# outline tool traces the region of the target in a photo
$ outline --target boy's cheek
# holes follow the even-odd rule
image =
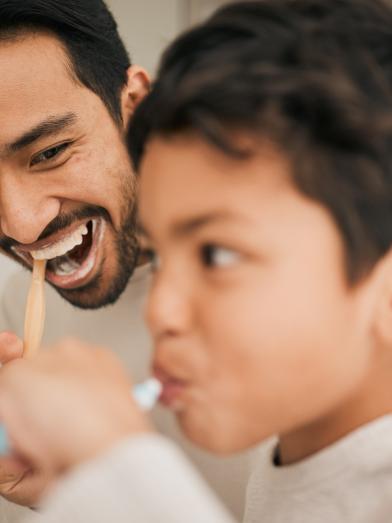
[[[335,340],[318,339],[306,332],[301,336],[288,328],[288,336],[281,336],[286,328],[269,333],[264,333],[263,324],[259,322],[257,331],[260,336],[254,337],[250,336],[251,328],[242,331],[242,337],[228,329],[220,346],[222,350],[221,354],[210,355],[210,363],[216,367],[216,374],[221,376],[219,395],[211,395],[210,410],[216,409],[216,418],[220,417],[228,424],[235,419],[248,434],[250,445],[256,437],[263,439],[277,432],[286,431],[310,422],[337,406],[348,397],[362,379],[362,366],[345,357]],[[235,422],[226,428],[237,434]],[[259,420],[258,427],[254,426],[253,420]],[[247,426],[247,419],[252,421]]]

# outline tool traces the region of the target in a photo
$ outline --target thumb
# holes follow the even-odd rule
[[[14,333],[8,331],[0,332],[0,363],[5,364],[15,359],[22,357],[23,353],[23,343],[21,339],[17,337]]]

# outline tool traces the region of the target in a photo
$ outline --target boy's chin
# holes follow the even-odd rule
[[[272,434],[259,434],[250,436],[246,431],[238,431],[238,428],[228,427],[226,429],[220,424],[212,424],[207,427],[195,427],[189,423],[180,422],[181,429],[188,439],[197,446],[209,452],[223,457],[244,451],[257,445],[268,438]]]
[[[187,436],[192,440],[192,442],[196,445],[201,448],[216,455],[224,457],[245,451],[254,446],[262,442],[265,438],[255,441],[245,441],[243,438],[236,440],[232,438],[229,440],[224,437],[220,438],[214,437],[208,438],[198,437],[192,438],[191,436]]]

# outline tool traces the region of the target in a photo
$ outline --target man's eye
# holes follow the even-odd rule
[[[238,263],[241,257],[239,253],[233,250],[227,248],[215,246],[216,245],[204,245],[201,252],[203,264],[209,267],[230,267]]]
[[[60,144],[50,148],[40,153],[33,157],[30,163],[30,167],[40,163],[52,160],[65,150],[70,144],[69,142],[65,142],[65,143]]]

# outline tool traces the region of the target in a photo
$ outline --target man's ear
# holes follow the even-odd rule
[[[375,316],[374,326],[376,335],[382,345],[392,347],[392,248],[380,262],[379,273],[378,289],[377,304],[375,312]]]
[[[136,65],[128,67],[127,74],[127,83],[123,88],[121,94],[121,111],[125,129],[126,128],[133,113],[139,102],[146,96],[149,91],[151,83],[148,73],[142,68]]]

